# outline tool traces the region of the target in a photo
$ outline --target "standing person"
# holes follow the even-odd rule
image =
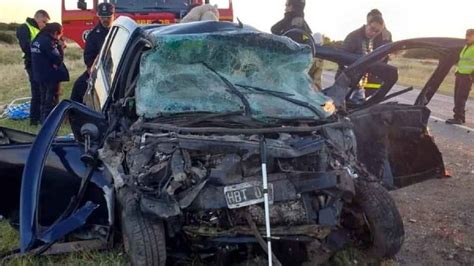
[[[361,55],[366,55],[370,53],[381,45],[384,44],[375,42],[377,37],[381,34],[384,28],[385,24],[383,18],[380,16],[373,16],[367,24],[356,30],[350,33],[345,39],[342,46],[342,50],[351,53]],[[382,86],[379,84],[373,84],[369,82],[369,75],[367,74],[362,77],[362,78],[359,84],[359,88],[350,98],[355,102],[361,102],[365,100],[365,89],[370,89],[372,90],[380,88]],[[344,67],[340,64],[337,75],[341,73]]]
[[[474,79],[474,29],[469,29],[466,33],[466,43],[465,47],[461,51],[457,69],[455,76],[455,89],[454,102],[455,106],[453,112],[454,110],[454,117],[446,121],[447,124],[465,124],[465,109],[466,103],[470,93]]]
[[[325,61],[319,58],[315,57],[313,59],[313,63],[309,71],[309,74],[313,81],[314,87],[314,88],[318,90],[322,90],[322,77],[324,62]],[[320,33],[315,33],[313,36],[314,41],[317,47],[318,46],[322,46],[324,43],[324,36]]]
[[[81,103],[83,102],[83,98],[86,92],[90,75],[91,68],[96,58],[99,54],[102,46],[108,33],[114,19],[115,13],[115,8],[112,4],[108,3],[102,3],[97,6],[97,15],[100,21],[90,33],[88,34],[84,51],[83,55],[85,64],[87,69],[75,82],[72,91],[71,96],[71,100]]]
[[[382,34],[377,35],[374,40],[374,45],[375,47],[379,47],[385,44],[393,42],[391,33],[387,28],[386,23],[381,33]],[[369,24],[369,22],[373,17],[378,16],[382,17],[383,19],[383,16],[380,10],[376,9],[372,9],[367,15],[367,24]]]
[[[64,61],[64,51],[67,47],[67,43],[65,39],[61,37],[57,43],[59,45],[57,46],[60,53]],[[59,104],[61,93],[62,95],[62,90],[59,82],[56,92],[53,103],[55,105]],[[68,75],[68,80],[66,81],[69,81],[69,77]]]
[[[29,79],[31,92],[30,122],[30,125],[35,126],[39,124],[40,118],[40,91],[39,84],[33,80],[32,68],[31,59],[31,48],[30,48],[32,40],[34,39],[43,27],[49,22],[50,18],[49,14],[43,10],[38,10],[35,14],[33,18],[28,17],[25,22],[18,27],[16,32],[16,36],[19,42],[20,47],[23,53],[24,65]]]
[[[296,42],[304,44],[307,43],[312,32],[310,28],[306,22],[304,16],[305,0],[287,0],[286,3],[285,14],[283,19],[275,24],[271,29],[271,33],[278,35],[285,35],[289,31],[293,29],[298,29],[303,31],[305,33],[290,32],[287,36]]]
[[[41,97],[40,98],[40,122],[43,123],[55,105],[55,99],[60,82],[69,80],[69,73],[63,62],[64,59],[60,40],[63,34],[63,27],[58,23],[50,23],[43,27],[42,29],[33,41],[31,45],[31,54],[33,79],[39,84]]]

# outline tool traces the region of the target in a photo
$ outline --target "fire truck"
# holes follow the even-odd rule
[[[205,3],[214,4],[218,6],[221,21],[234,21],[232,0],[107,0],[62,0],[62,21],[65,37],[74,41],[84,48],[87,35],[98,22],[96,11],[97,5],[101,2],[109,2],[115,5],[116,11],[116,17],[121,16],[127,16],[133,19],[139,24],[170,24],[179,22],[188,12],[192,6]]]

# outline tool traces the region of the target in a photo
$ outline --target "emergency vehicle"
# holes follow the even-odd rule
[[[115,5],[116,9],[116,17],[121,16],[126,16],[131,18],[139,24],[170,24],[179,22],[187,13],[192,6],[198,4],[206,4],[204,3],[214,4],[218,6],[221,21],[234,21],[232,0],[110,0],[106,1],[100,0],[62,0],[62,24],[64,28],[64,36],[74,41],[84,48],[86,38],[91,29],[99,22],[96,13],[97,5],[102,2],[109,2]]]

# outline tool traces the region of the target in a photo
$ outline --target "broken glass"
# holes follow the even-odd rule
[[[218,113],[243,111],[245,103],[237,94],[242,94],[249,103],[251,116],[258,119],[273,118],[291,119],[303,117],[321,119],[330,116],[333,110],[324,109],[326,104],[331,104],[332,100],[321,93],[313,90],[307,71],[311,63],[311,52],[309,47],[299,45],[284,37],[246,30],[241,31],[175,35],[154,35],[155,46],[143,54],[140,67],[140,74],[136,94],[138,114],[147,118],[153,118],[158,116],[188,112],[205,112]],[[228,86],[223,79],[236,86]],[[297,103],[302,102],[312,108]]]

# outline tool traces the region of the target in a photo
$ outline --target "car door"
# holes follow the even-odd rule
[[[336,79],[332,86],[324,90],[325,94],[332,97],[340,109],[345,109],[353,124],[358,144],[358,158],[367,168],[374,175],[381,179],[390,188],[398,188],[433,178],[444,176],[445,170],[442,155],[428,130],[428,122],[430,115],[430,110],[426,107],[457,60],[457,56],[464,43],[462,39],[432,38],[401,41],[383,46],[366,56],[362,57],[356,57],[347,53],[330,49],[320,49],[318,57],[348,66]],[[403,52],[408,49],[427,49],[436,54],[438,59],[437,64],[433,66],[431,75],[426,73],[426,82],[419,91],[418,95],[412,104],[393,102],[392,99],[413,90],[413,88],[400,89],[396,84],[399,79],[399,70],[403,65],[396,67],[381,62],[390,54]],[[361,77],[365,73],[375,74],[382,79],[382,86],[379,91],[362,103],[357,105],[346,104]]]
[[[129,26],[125,26],[121,24],[114,24],[109,33],[103,46],[100,54],[92,68],[92,71],[88,89],[84,98],[86,105],[93,110],[100,112],[103,108],[107,100],[120,64],[124,54],[125,49],[133,32],[137,28],[132,24]]]
[[[31,147],[23,172],[21,188],[20,229],[20,250],[25,252],[43,244],[47,246],[62,238],[87,224],[91,229],[87,232],[97,236],[103,246],[109,238],[110,231],[114,223],[114,196],[111,177],[104,167],[100,165],[97,148],[103,143],[109,127],[114,127],[115,123],[107,120],[105,113],[105,106],[109,99],[109,92],[116,82],[118,70],[131,34],[137,27],[136,23],[124,16],[115,21],[98,58],[96,60],[89,89],[89,101],[92,105],[86,106],[67,100],[62,101],[52,112],[46,120]],[[66,166],[66,174],[56,171],[53,179],[48,173],[48,161],[54,159],[55,154],[64,152],[55,148],[55,141],[57,133],[66,116],[74,136],[73,146],[79,147],[72,156],[61,157],[63,165],[70,166],[71,160],[78,161],[78,171]],[[58,194],[67,199],[57,202],[53,201]],[[53,215],[46,216],[48,208]],[[67,179],[68,174],[74,178]]]

